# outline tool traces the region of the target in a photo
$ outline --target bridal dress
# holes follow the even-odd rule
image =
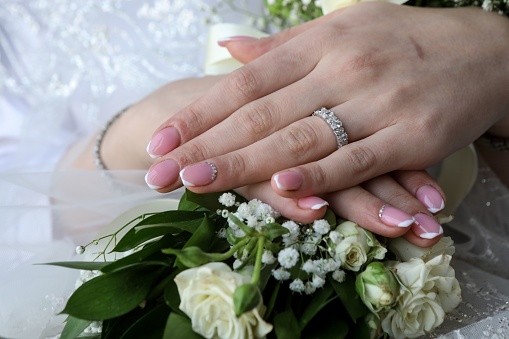
[[[53,338],[60,332],[65,317],[57,314],[74,288],[77,271],[36,264],[55,261],[80,260],[75,253],[76,246],[88,243],[113,219],[129,208],[151,199],[162,198],[159,194],[147,189],[142,171],[79,171],[70,169],[60,160],[69,146],[100,128],[120,109],[140,99],[165,83],[184,78],[203,75],[204,53],[208,29],[211,23],[230,22],[253,26],[263,8],[262,0],[229,1],[211,0],[2,0],[0,6],[0,338]],[[455,215],[455,219],[447,229],[456,242],[455,269],[462,286],[464,302],[451,314],[435,336],[442,334],[451,338],[502,338],[508,334],[509,271],[505,261],[509,256],[509,192],[482,163],[476,184]],[[164,197],[179,197],[177,192]]]

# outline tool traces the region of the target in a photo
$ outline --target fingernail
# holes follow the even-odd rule
[[[415,218],[401,210],[392,206],[388,205],[383,205],[379,212],[379,217],[383,223],[389,226],[405,227],[409,227],[416,221]]]
[[[318,210],[325,206],[328,206],[329,204],[328,202],[318,197],[315,196],[312,196],[308,197],[302,198],[298,200],[298,205],[300,208],[305,209]]]
[[[249,36],[237,35],[238,36],[234,36],[219,38],[217,41],[220,46],[222,46],[226,43],[232,41],[248,41],[257,40],[257,38]]]
[[[415,224],[412,227],[412,231],[418,236],[424,239],[432,239],[442,234],[443,234],[443,228],[434,218],[422,213],[418,213],[413,216],[416,220]]]
[[[422,202],[431,213],[436,213],[445,208],[445,204],[444,200],[439,192],[433,187],[428,185],[424,185],[417,190],[416,195],[417,199]]]
[[[168,153],[180,145],[180,135],[176,128],[172,127],[168,127],[156,133],[147,146],[147,153],[153,158],[157,158]]]
[[[292,190],[296,190],[300,188],[303,182],[303,178],[301,174],[297,172],[290,171],[286,171],[277,174],[274,176],[274,180],[278,189],[285,191]]]
[[[208,162],[203,162],[197,164],[186,167],[180,172],[180,176],[183,183],[186,186],[192,187],[193,186],[203,186],[208,184],[212,182],[216,179],[217,174],[217,170],[216,166],[212,163]]]
[[[151,167],[145,177],[145,180],[148,186],[152,189],[157,189],[168,186],[177,180],[179,171],[179,167],[177,163],[173,160],[165,160]]]

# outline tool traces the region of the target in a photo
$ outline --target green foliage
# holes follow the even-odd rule
[[[159,271],[150,270],[145,268],[134,268],[132,269],[126,269],[108,274],[101,275],[85,283],[74,292],[68,301],[62,313],[68,314],[76,318],[87,320],[101,320],[114,318],[127,313],[140,305],[148,294],[154,281],[159,276]]]
[[[255,272],[252,283],[239,286],[234,293],[235,312],[239,315],[256,307],[261,301],[266,307],[265,319],[275,327],[268,338],[298,338],[302,337],[327,338],[336,333],[335,338],[344,338],[350,329],[355,329],[355,322],[369,312],[355,292],[355,274],[347,274],[346,281],[340,284],[330,278],[324,287],[317,290],[312,296],[290,292],[287,284],[275,281],[270,273],[278,264],[260,265],[262,251],[268,250],[277,255],[282,244],[281,237],[289,231],[276,222],[268,224],[258,231],[246,225],[230,213],[230,218],[247,234],[239,238],[226,231],[226,239],[217,237],[217,233],[228,223],[215,211],[222,208],[216,202],[220,194],[200,195],[187,191],[179,205],[180,210],[155,213],[137,222],[115,246],[114,252],[133,251],[128,255],[112,262],[58,262],[50,264],[74,269],[99,270],[102,274],[84,284],[73,293],[62,313],[70,314],[62,338],[77,338],[92,321],[103,321],[102,339],[157,338],[201,338],[193,331],[189,318],[179,309],[180,298],[174,277],[183,270],[210,262],[225,261],[231,265],[232,255],[242,256],[249,253],[240,267],[255,264]],[[324,217],[333,228],[337,224],[336,216],[329,210]],[[294,268],[292,274],[307,279],[309,275]]]

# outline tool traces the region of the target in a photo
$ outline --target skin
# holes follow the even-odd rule
[[[147,155],[146,146],[153,130],[165,120],[169,114],[173,114],[192,102],[202,95],[221,79],[221,77],[207,77],[205,78],[187,79],[168,84],[134,105],[115,122],[106,133],[102,145],[102,157],[107,167],[112,170],[129,169],[147,169],[154,160]],[[378,212],[383,205],[387,204],[397,207],[410,214],[423,213],[431,215],[415,197],[417,189],[425,185],[431,185],[444,196],[440,188],[431,177],[422,171],[402,171],[381,176],[354,187],[322,196],[335,212],[378,234],[390,237],[404,236],[415,244],[425,247],[433,245],[439,238],[429,240],[419,238],[411,231],[411,227],[405,228],[387,226],[378,218]],[[256,198],[268,203],[287,217],[297,221],[308,222],[321,218],[326,211],[326,207],[314,210],[299,207],[299,198],[289,198],[281,197],[272,190],[270,181],[265,181],[238,188],[238,192],[249,199]],[[95,170],[92,157],[95,135],[84,141],[88,145],[72,164],[73,168]]]
[[[236,58],[249,63],[221,80],[209,91],[162,124],[155,132],[171,126],[177,129],[180,136],[179,147],[165,150],[155,164],[172,158],[181,168],[205,160],[216,165],[218,172],[216,180],[206,185],[189,188],[200,193],[216,191],[262,182],[272,177],[272,188],[277,194],[287,198],[297,198],[341,190],[396,170],[421,170],[434,164],[473,141],[486,131],[502,137],[509,137],[509,39],[509,22],[506,18],[474,8],[444,9],[418,8],[374,2],[368,2],[352,6],[266,39],[251,41],[232,40],[223,43]],[[336,151],[334,138],[328,125],[318,118],[309,116],[312,111],[323,106],[332,109],[343,122],[350,141],[348,145]],[[298,173],[302,176],[302,186],[291,190],[280,190],[274,182],[274,175],[287,170]],[[176,178],[158,191],[170,191],[183,184]]]

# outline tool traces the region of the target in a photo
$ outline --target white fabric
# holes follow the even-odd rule
[[[0,268],[0,337],[19,338],[53,337],[60,330],[63,317],[54,315],[62,308],[69,293],[74,287],[76,272],[61,268],[31,265],[35,263],[75,259],[75,245],[87,243],[111,220],[130,207],[147,200],[162,197],[147,188],[143,180],[144,171],[93,172],[55,169],[58,160],[73,142],[99,128],[117,111],[167,82],[182,78],[201,75],[204,58],[207,24],[225,21],[251,25],[263,5],[263,0],[235,1],[205,0],[2,0],[0,6]],[[440,331],[444,333],[491,316],[501,315],[508,296],[509,276],[504,260],[508,257],[509,228],[507,214],[509,199],[507,191],[484,166],[473,192],[459,211],[453,227],[458,235],[457,273],[467,297],[459,312],[462,321],[451,318]],[[480,293],[475,287],[485,286],[487,281],[491,295]],[[255,14],[247,15],[241,10],[232,9],[231,2],[243,9],[248,8]],[[212,6],[219,10],[212,15]]]

